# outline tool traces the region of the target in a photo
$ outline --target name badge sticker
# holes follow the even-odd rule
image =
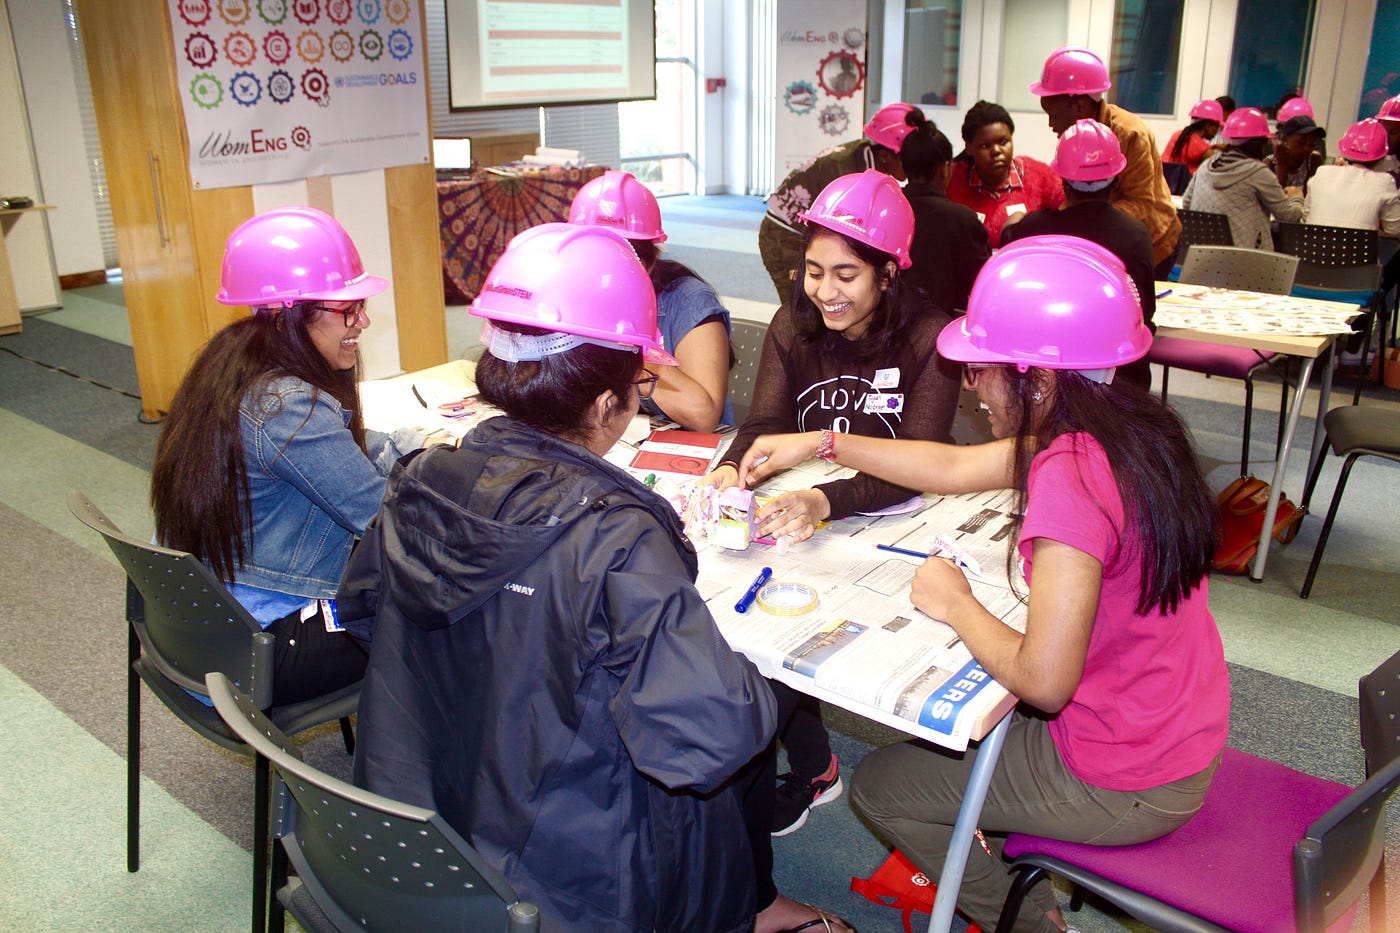
[[[882,389],[894,387],[899,384],[900,372],[898,367],[876,369],[872,382],[872,386],[877,389]]]
[[[864,414],[872,414],[899,413],[903,410],[904,398],[904,393],[883,393],[866,396],[864,406]]]

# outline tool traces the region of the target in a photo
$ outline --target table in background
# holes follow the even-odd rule
[[[1316,362],[1321,357],[1324,361],[1323,372],[1308,466],[1310,471],[1322,453],[1323,417],[1328,409],[1333,371],[1333,347],[1339,334],[1301,336],[1165,326],[1161,322],[1162,310],[1198,314],[1205,318],[1226,310],[1248,310],[1251,303],[1273,309],[1321,310],[1356,318],[1362,311],[1356,304],[1269,295],[1240,290],[1157,282],[1157,335],[1241,347],[1299,358],[1302,363],[1281,447],[1276,460],[1269,498],[1258,547],[1249,576],[1256,583],[1263,579],[1286,466],[1296,432],[1307,387]],[[1220,296],[1220,304],[1212,305],[1209,296]]]
[[[570,205],[581,186],[606,171],[601,165],[581,168],[547,169],[536,172],[481,168],[459,175],[438,174],[437,188],[444,283],[448,304],[467,303],[478,293],[487,273],[516,233],[538,224],[567,221]]]
[[[13,274],[4,242],[4,236],[17,216],[25,213],[52,210],[56,206],[49,204],[35,204],[27,207],[0,209],[0,335],[20,332],[22,327],[19,302]]]

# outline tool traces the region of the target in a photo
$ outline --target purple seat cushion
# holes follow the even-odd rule
[[[1153,342],[1147,359],[1151,362],[1166,366],[1244,380],[1252,368],[1275,354],[1265,352],[1259,352],[1252,349],[1172,337],[1156,337]]]
[[[1186,825],[1159,840],[1132,846],[1093,846],[1011,833],[1004,850],[1009,859],[1034,851],[1084,868],[1102,877],[1240,933],[1291,933],[1296,930],[1292,875],[1292,849],[1311,823],[1352,789],[1344,785],[1318,778],[1227,747],[1200,811]]]

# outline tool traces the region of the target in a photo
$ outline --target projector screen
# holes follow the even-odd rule
[[[459,110],[649,99],[655,97],[655,30],[653,0],[445,0],[450,109]]]

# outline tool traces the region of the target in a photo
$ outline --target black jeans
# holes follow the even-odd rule
[[[367,664],[367,652],[346,632],[328,632],[319,611],[303,622],[298,610],[274,622],[266,630],[275,636],[274,704],[281,705],[312,699],[350,685],[363,678]]]

